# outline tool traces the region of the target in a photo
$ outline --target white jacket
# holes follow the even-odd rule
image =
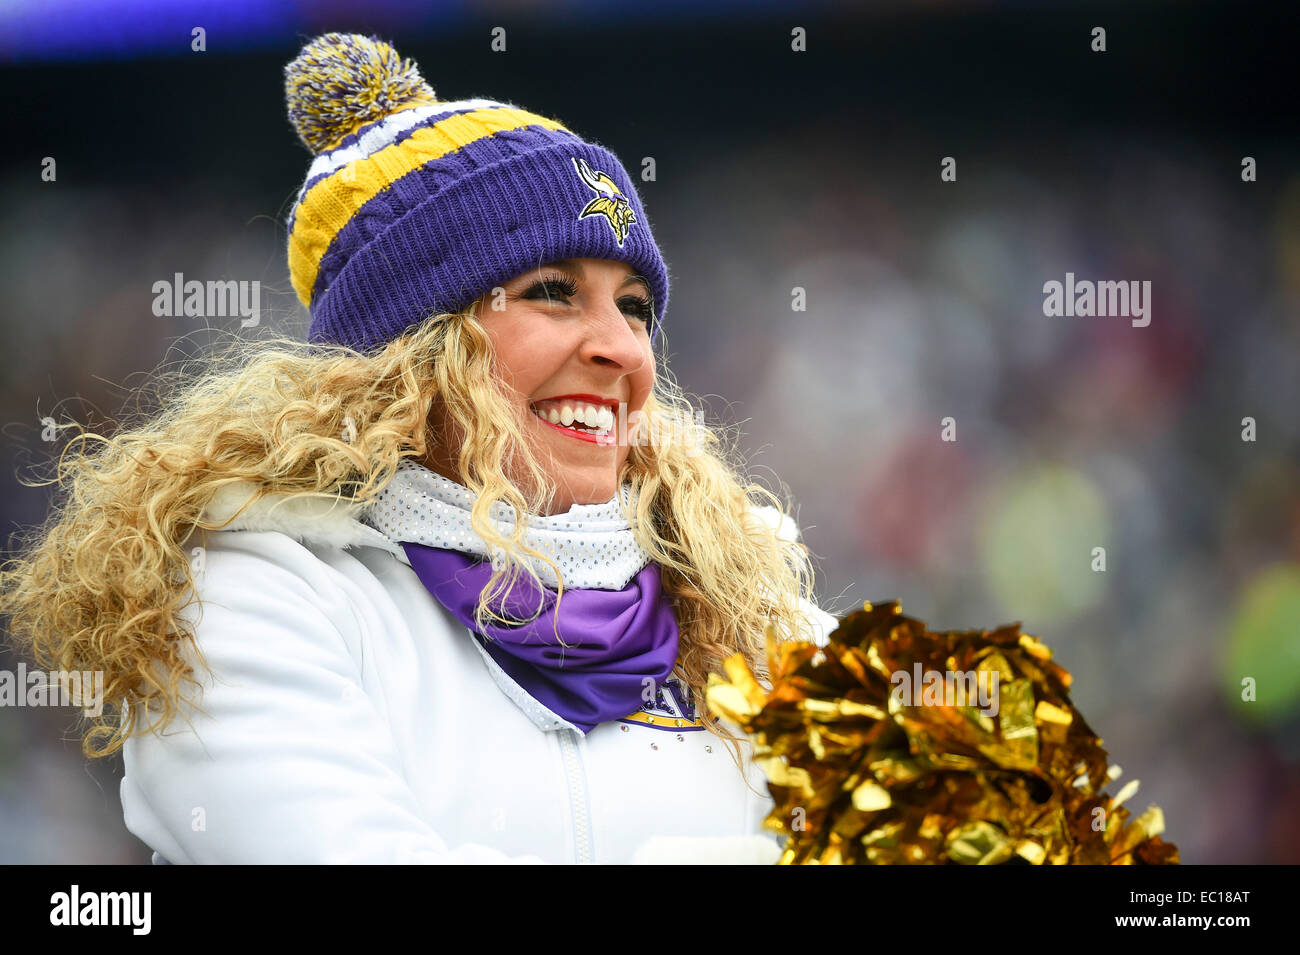
[[[227,530],[209,533],[196,561],[200,607],[185,610],[212,675],[196,667],[204,686],[199,713],[188,709],[163,732],[126,741],[121,796],[126,827],[155,851],[155,863],[483,863],[774,862],[780,845],[758,825],[773,806],[762,773],[745,756],[744,767],[757,794],[743,784],[728,747],[692,718],[686,689],[671,679],[658,699],[622,721],[602,723],[586,735],[529,697],[421,584],[400,547],[358,519],[359,507],[325,509],[320,501],[273,502],[269,497],[252,506]],[[222,521],[250,497],[248,489],[227,489],[207,512]],[[821,643],[836,619],[807,603]],[[788,517],[780,532],[798,535]],[[757,509],[771,523],[776,511]]]

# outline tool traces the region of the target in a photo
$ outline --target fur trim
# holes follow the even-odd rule
[[[380,532],[359,521],[365,505],[347,504],[323,498],[292,498],[283,494],[272,494],[253,501],[258,486],[250,482],[240,482],[222,487],[211,499],[204,512],[204,521],[224,525],[221,530],[277,531],[305,544],[319,544],[341,548],[362,545],[377,546],[396,552],[401,550]]]
[[[800,531],[792,517],[787,514],[783,514],[776,508],[770,505],[760,506],[751,505],[750,509],[754,516],[761,518],[767,525],[777,531],[778,538],[792,542],[799,541]]]

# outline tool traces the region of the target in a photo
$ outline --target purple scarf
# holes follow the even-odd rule
[[[646,677],[658,688],[674,669],[679,645],[678,623],[670,597],[662,591],[659,566],[650,561],[623,590],[566,589],[559,607],[558,631],[566,646],[556,643],[556,591],[544,587],[545,603],[538,618],[514,627],[491,622],[485,634],[478,631],[473,617],[477,602],[493,571],[490,562],[461,552],[409,542],[401,542],[413,570],[439,603],[484,641],[484,647],[501,668],[533,698],[587,734],[599,723],[626,717],[641,708]],[[522,575],[513,588],[493,610],[509,619],[524,620],[537,609],[540,596],[536,583]]]

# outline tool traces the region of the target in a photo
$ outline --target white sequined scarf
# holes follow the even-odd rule
[[[524,538],[530,545],[549,555],[560,568],[566,588],[621,590],[651,561],[651,555],[636,541],[632,528],[620,511],[620,502],[631,499],[631,486],[625,483],[614,498],[605,504],[575,505],[564,514],[528,517]],[[487,542],[472,528],[470,516],[475,497],[468,488],[408,459],[402,460],[392,481],[366,510],[362,519],[396,543],[411,542],[491,558]],[[500,531],[508,537],[515,524],[515,510],[508,505],[497,501],[490,514]],[[543,584],[553,589],[559,586],[554,574],[546,563],[529,557]]]

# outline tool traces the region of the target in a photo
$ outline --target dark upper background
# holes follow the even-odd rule
[[[0,89],[4,104],[0,255],[5,346],[0,352],[0,520],[6,533],[41,520],[50,492],[17,483],[50,460],[37,421],[46,413],[87,423],[111,422],[157,363],[197,354],[212,338],[202,320],[154,317],[152,283],[173,277],[261,281],[264,329],[302,333],[304,314],[287,285],[284,220],[310,160],[286,120],[280,71],[307,38],[331,30],[381,33],[412,59],[444,100],[478,95],[514,102],[612,147],[633,174],[653,155],[659,178],[639,187],[674,280],[666,330],[669,368],[715,420],[738,425],[756,477],[787,482],[818,564],[821,605],[838,613],[891,597],[934,627],[988,627],[1020,619],[1076,676],[1075,700],[1139,792],[1130,806],[1159,803],[1186,862],[1300,862],[1300,479],[1300,219],[1293,18],[1282,4],[1102,3],[662,4],[477,4],[478,13],[430,4],[365,3],[196,5],[191,12],[139,0],[95,11],[85,2],[15,3],[0,12]],[[116,790],[122,763],[81,759],[69,709],[0,709],[0,862],[146,862],[149,853],[123,828]],[[1152,322],[1043,316],[1043,284],[1077,278],[1152,281]],[[1257,703],[1236,700],[1242,676],[1260,680]],[[957,158],[958,182],[939,181],[940,157]],[[807,27],[807,53],[790,52],[791,27]],[[207,52],[189,50],[193,25],[207,27]],[[217,333],[248,334],[234,318],[210,320]],[[1240,181],[1242,156],[1258,160],[1258,182]],[[1090,52],[1092,27],[1106,27],[1108,52]],[[956,418],[958,442],[939,441],[943,417]],[[507,53],[490,51],[492,27],[506,28]],[[1090,570],[1092,547],[1107,548],[1107,572]],[[807,289],[807,312],[791,311],[792,287]],[[40,181],[44,156],[57,159],[57,182]],[[1244,416],[1258,421],[1258,441],[1240,440]]]

